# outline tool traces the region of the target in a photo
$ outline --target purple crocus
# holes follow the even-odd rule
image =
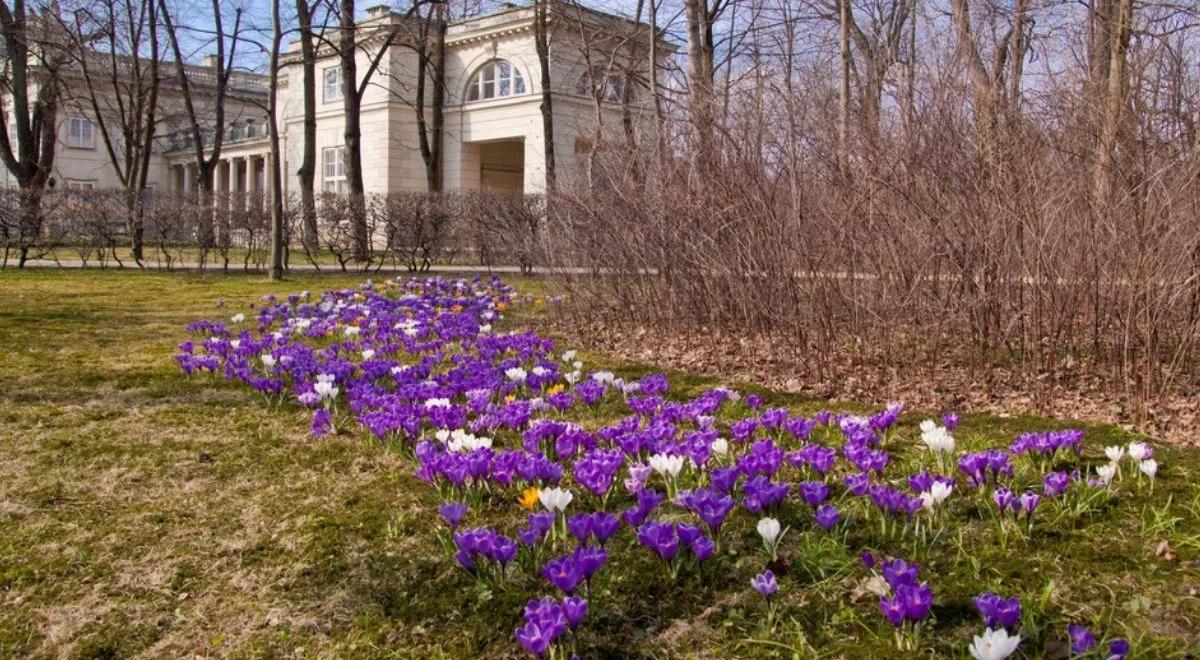
[[[713,540],[707,536],[700,536],[692,542],[690,546],[698,563],[702,563],[713,556],[715,552],[715,544]]]
[[[948,430],[952,431],[959,425],[960,421],[959,415],[953,412],[948,412],[942,415],[943,426]]]
[[[1009,488],[1003,487],[996,490],[993,494],[993,499],[999,510],[1002,514],[1012,508],[1015,501],[1015,495]]]
[[[1014,631],[1021,617],[1021,607],[1020,600],[1016,597],[1005,599],[992,592],[986,592],[973,598],[974,605],[983,617],[985,628],[997,628],[1002,627],[1010,631]]]
[[[1075,624],[1070,624],[1067,629],[1070,642],[1070,653],[1077,655],[1081,655],[1086,653],[1092,649],[1096,644],[1096,639],[1092,633],[1086,627]]]
[[[778,587],[776,578],[772,571],[768,570],[763,573],[755,576],[751,581],[752,587],[766,599],[769,601],[777,591]]]
[[[925,584],[905,584],[896,588],[896,594],[903,604],[905,619],[912,622],[917,622],[925,618],[931,612],[933,596],[932,589]]]
[[[586,615],[588,610],[588,601],[582,597],[574,596],[570,596],[562,600],[562,608],[567,624],[572,630],[576,629]]]
[[[890,596],[880,596],[879,604],[882,612],[890,624],[894,627],[899,628],[903,623],[905,619],[905,606],[898,593]]]
[[[332,418],[328,409],[322,408],[314,410],[313,419],[311,425],[311,432],[314,437],[321,437],[333,432],[333,427]]]
[[[802,496],[809,505],[815,509],[827,499],[829,492],[828,486],[824,482],[818,481],[810,481],[808,482],[802,482],[799,486]]]
[[[580,545],[586,544],[587,540],[593,531],[593,518],[592,514],[586,513],[571,515],[567,520],[567,526],[568,530],[578,541]]]
[[[521,627],[516,628],[515,633],[516,639],[525,650],[537,657],[543,657],[552,642],[552,638],[549,634],[549,630],[543,628],[536,623],[530,622]]]
[[[602,511],[592,513],[591,522],[591,532],[602,546],[609,539],[619,531],[621,523],[620,519],[617,515]]]
[[[1125,638],[1119,638],[1112,641],[1109,646],[1109,653],[1108,660],[1123,660],[1128,654],[1130,650],[1130,643]]]
[[[1027,516],[1031,516],[1038,506],[1042,497],[1033,491],[1025,491],[1018,499],[1018,504],[1021,511]]]
[[[549,582],[567,594],[572,594],[584,577],[578,561],[572,554],[549,561],[543,568],[543,574]]]
[[[828,532],[832,530],[838,523],[840,519],[840,514],[837,508],[831,505],[826,504],[819,507],[814,514],[814,520],[816,524]]]
[[[1066,491],[1070,484],[1070,475],[1064,472],[1050,472],[1043,477],[1043,491],[1047,497],[1056,497]]]
[[[594,545],[587,545],[574,550],[573,556],[585,580],[590,580],[593,575],[607,562],[608,556],[607,551],[602,547]]]
[[[703,535],[703,529],[698,525],[694,525],[683,523],[676,525],[676,529],[680,542],[689,545],[693,544],[699,537]]]
[[[468,505],[465,503],[457,503],[447,502],[439,506],[439,513],[453,531],[457,528],[468,510]]]
[[[640,543],[655,552],[663,559],[669,561],[674,557],[678,550],[679,540],[675,525],[657,521],[648,521],[637,528],[637,538]]]
[[[864,566],[869,570],[873,569],[876,564],[876,560],[874,556],[870,551],[865,550],[860,553],[860,558]]]
[[[915,564],[910,564],[903,559],[898,558],[892,560],[884,561],[882,571],[885,580],[894,590],[903,585],[916,584],[919,578],[920,567]]]
[[[844,478],[844,482],[848,491],[855,496],[861,496],[866,495],[870,487],[870,477],[868,473],[863,472],[848,475]]]

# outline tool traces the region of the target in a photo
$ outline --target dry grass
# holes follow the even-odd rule
[[[223,315],[269,291],[318,290],[355,283],[355,276],[303,276],[281,286],[250,276],[80,271],[0,273],[0,571],[0,657],[356,656],[491,657],[513,653],[512,630],[523,600],[544,589],[539,579],[524,577],[501,589],[478,584],[441,555],[429,522],[438,497],[412,479],[405,461],[354,434],[311,440],[307,415],[291,406],[275,406],[233,385],[181,375],[169,358],[188,321]],[[1069,618],[1106,623],[1109,634],[1129,634],[1156,655],[1196,644],[1200,492],[1191,482],[1199,461],[1193,449],[1168,449],[1157,508],[1128,501],[1081,526],[1031,543],[1019,561],[1007,560],[981,536],[964,546],[983,563],[982,573],[948,554],[930,567],[938,573],[938,653],[957,648],[976,626],[967,600],[981,585],[1003,580],[1028,598],[1051,580],[1057,585],[1047,608],[1029,613],[1035,622]],[[752,553],[727,558],[706,585],[671,585],[636,547],[614,549],[621,569],[597,590],[601,605],[581,641],[586,656],[813,654],[813,648],[848,656],[888,653],[872,603],[849,601],[854,559],[827,547],[797,559],[796,578],[781,599],[781,622],[770,635],[762,629],[760,607],[741,578],[755,569]],[[1046,424],[1045,420],[969,418],[989,442]],[[711,385],[712,381],[673,373],[675,390],[685,394]],[[1118,428],[1090,427],[1089,447],[1122,435]],[[799,398],[771,395],[773,403],[813,408]],[[1176,522],[1148,527],[1158,507]],[[1170,557],[1154,554],[1161,541],[1169,542]],[[527,289],[546,285],[528,280],[517,283]]]

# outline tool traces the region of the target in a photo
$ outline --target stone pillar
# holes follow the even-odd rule
[[[226,158],[226,188],[226,203],[227,207],[231,212],[233,209],[233,202],[235,194],[238,193],[238,163],[231,158]]]
[[[240,163],[239,179],[240,187],[240,207],[247,207],[253,202],[250,198],[254,191],[253,178],[253,156],[247,156],[239,159]]]

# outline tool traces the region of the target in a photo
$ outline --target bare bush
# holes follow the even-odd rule
[[[389,258],[411,272],[426,272],[433,264],[456,252],[453,230],[461,215],[461,197],[455,194],[430,195],[421,193],[389,193],[372,206],[381,216],[377,224],[384,227],[386,252]]]
[[[545,260],[542,229],[546,211],[545,197],[538,195],[524,195],[501,192],[483,192],[464,193],[464,219],[463,236],[469,241],[480,264],[489,267],[502,263],[516,264],[523,273],[532,273],[535,266],[542,264]]]

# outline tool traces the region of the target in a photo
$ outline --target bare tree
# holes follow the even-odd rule
[[[7,53],[6,63],[0,78],[0,92],[12,100],[11,117],[6,116],[4,104],[0,104],[0,156],[9,172],[17,181],[20,190],[17,223],[19,257],[17,266],[24,267],[32,243],[37,240],[42,228],[42,199],[53,170],[57,133],[58,110],[61,98],[61,71],[66,57],[60,43],[51,33],[45,14],[55,11],[53,6],[39,7],[41,14],[29,11],[24,0],[14,0],[11,10],[7,3],[0,3],[0,24]],[[15,130],[15,148],[9,130],[10,124]]]
[[[186,112],[197,171],[197,184],[201,205],[213,205],[215,186],[214,177],[220,158],[226,130],[226,104],[237,48],[241,34],[242,8],[236,8],[232,32],[225,31],[219,0],[212,0],[213,35],[216,51],[211,70],[202,73],[187,64],[180,46],[180,34],[166,1],[159,0],[160,14],[175,61],[176,79]],[[211,93],[212,121],[208,122],[198,106],[197,85],[193,78],[199,75],[212,78]],[[202,222],[198,230],[200,247],[204,251],[211,248],[214,242],[213,226],[210,218]],[[200,83],[208,88],[207,80]]]
[[[154,2],[137,3],[122,0],[100,4],[97,9],[87,8],[77,11],[70,23],[62,22],[63,30],[71,36],[73,60],[82,76],[86,92],[85,98],[102,139],[106,154],[124,193],[127,224],[132,257],[141,266],[143,258],[143,246],[145,197],[158,121],[158,102],[161,77],[160,71],[159,25],[157,8]],[[98,40],[104,44],[103,51],[93,50],[93,43]]]

